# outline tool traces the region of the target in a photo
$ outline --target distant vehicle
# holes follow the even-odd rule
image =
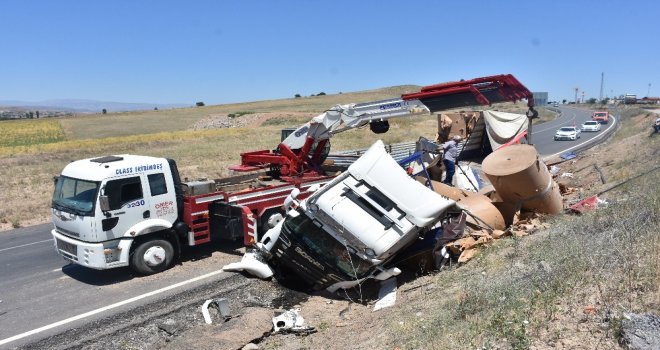
[[[581,131],[584,132],[597,132],[601,130],[601,124],[597,121],[585,121],[581,126]]]
[[[633,94],[626,94],[624,97],[624,103],[627,104],[633,104],[637,103],[637,96]]]
[[[580,138],[581,134],[581,130],[573,126],[569,126],[571,127],[563,127],[558,130],[555,134],[554,136],[554,140],[575,140]]]
[[[609,112],[605,111],[594,111],[592,115],[592,120],[603,124],[607,124],[609,121]]]
[[[553,105],[554,107],[558,107],[559,105],[559,103],[558,102],[554,102]]]

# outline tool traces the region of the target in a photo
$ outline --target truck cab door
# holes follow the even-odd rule
[[[104,212],[105,217],[101,222],[102,229],[107,235],[109,239],[116,238],[124,236],[131,227],[139,222],[149,218],[153,215],[148,198],[145,194],[144,189],[144,181],[143,176],[133,176],[106,181],[102,194],[108,197],[108,211]]]

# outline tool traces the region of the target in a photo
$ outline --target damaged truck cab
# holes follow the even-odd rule
[[[295,200],[296,192],[288,202],[289,209],[285,218],[265,234],[257,245],[270,259],[270,264],[285,274],[294,273],[313,289],[327,289],[333,291],[339,288],[350,288],[369,278],[384,280],[401,272],[394,267],[385,270],[384,265],[400,251],[414,242],[420,235],[440,221],[455,202],[444,198],[410,177],[385,150],[383,143],[379,140],[345,172],[300,203]]]

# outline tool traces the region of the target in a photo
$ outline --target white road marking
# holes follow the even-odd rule
[[[63,325],[101,313],[136,301],[155,295],[198,281],[214,276],[223,272],[223,270],[218,270],[213,272],[184,281],[147,293],[122,301],[103,307],[75,316],[38,328],[26,332],[4,339],[0,340],[0,346],[38,333]]]
[[[601,138],[605,136],[610,129],[616,125],[616,118],[611,116],[611,118],[613,121],[605,130],[598,135],[581,143],[569,148],[554,154],[546,156],[543,158],[547,158],[555,156],[568,152],[585,144]]]
[[[0,249],[0,252],[9,250],[23,247],[41,243],[53,241],[53,239],[46,239],[48,240],[44,240],[36,242],[29,243],[12,247]]]

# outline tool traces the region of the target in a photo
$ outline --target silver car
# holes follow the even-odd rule
[[[601,124],[597,121],[585,121],[581,126],[581,131],[586,132],[597,132],[601,130]]]
[[[581,131],[579,128],[572,126],[568,127],[567,125],[567,127],[563,127],[558,130],[557,131],[554,136],[554,140],[574,140],[579,139],[581,135]]]

